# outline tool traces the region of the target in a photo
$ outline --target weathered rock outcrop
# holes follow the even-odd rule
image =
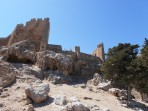
[[[5,87],[9,85],[14,82],[15,82],[16,78],[16,76],[18,73],[17,69],[14,67],[12,67],[14,66],[6,62],[0,60],[0,87]]]
[[[42,52],[38,52],[37,55],[37,62],[36,62],[39,67],[44,70],[58,70],[62,72],[63,72],[63,74],[67,75],[71,73],[72,71],[73,66],[72,61],[73,60],[69,57],[66,57],[65,55],[58,53],[56,53],[52,51],[44,51]]]
[[[56,71],[50,70],[46,71],[44,71],[44,78],[50,81],[52,81],[52,83],[56,85],[56,84],[60,84],[67,83],[71,82],[70,76],[66,75],[65,75],[61,72],[57,70]]]
[[[28,86],[25,90],[26,96],[32,99],[34,101],[32,102],[39,103],[40,103],[44,101],[48,96],[49,90],[50,92],[49,85],[50,84],[44,84],[46,83],[34,86]]]
[[[9,62],[15,62],[30,63],[34,63],[36,59],[35,50],[35,46],[34,42],[28,41],[23,41],[16,43],[9,47],[4,54],[4,59]]]
[[[67,76],[72,75],[82,76],[87,78],[88,77],[92,77],[93,73],[99,72],[100,66],[99,64],[102,64],[103,61],[98,57],[97,57],[87,54],[80,52],[80,47],[75,47],[75,52],[73,51],[63,51],[61,45],[48,44],[48,42],[50,26],[49,18],[44,18],[46,19],[32,19],[24,25],[22,24],[18,24],[14,30],[12,34],[11,34],[6,38],[4,38],[0,39],[0,59],[13,63],[17,63],[30,64],[36,65],[42,70],[39,72],[29,68],[25,68],[21,73],[26,73],[30,74],[31,73],[37,77],[42,78],[43,78],[43,74],[40,74],[40,72],[47,72],[51,70],[60,72],[63,74],[58,74],[55,76],[48,76],[55,79],[53,82],[56,84],[59,83],[65,83],[62,81],[68,80],[66,76],[62,76],[60,75],[67,75]]]

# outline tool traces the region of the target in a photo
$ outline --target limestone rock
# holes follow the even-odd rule
[[[75,102],[71,103],[68,103],[66,107],[65,106],[65,111],[90,111],[89,107],[88,106],[83,104],[80,102]]]
[[[4,59],[7,59],[5,60],[11,62],[24,63],[34,63],[36,59],[36,55],[34,51],[35,50],[34,48],[34,44],[30,41],[22,41],[14,44],[10,47],[8,49],[4,55]]]
[[[120,99],[125,100],[127,100],[127,94],[126,90],[120,90],[118,95]]]
[[[67,104],[67,100],[65,95],[58,95],[55,97],[55,101],[54,101],[56,105],[58,105],[63,106]]]
[[[14,68],[12,64],[11,66],[11,64],[0,60],[0,79],[1,83],[0,81],[0,87],[5,87],[9,85],[14,82],[15,82],[16,78],[17,73],[18,75],[18,71],[15,67]]]
[[[40,103],[44,101],[48,96],[49,91],[50,89],[49,88],[49,84],[45,83],[43,84],[42,84],[34,86],[30,86],[25,89],[26,96],[32,99],[34,101],[32,102],[39,103]]]
[[[54,51],[44,51],[42,52],[38,52],[37,55],[37,63],[36,63],[41,69],[46,70],[58,70],[62,72],[63,74],[68,75],[69,75],[72,71],[73,66],[71,57],[68,57],[62,54],[53,52]]]
[[[33,105],[31,104],[29,104],[27,110],[28,111],[35,111]]]
[[[56,85],[57,84],[69,83],[71,80],[69,76],[67,75],[65,75],[61,72],[57,70],[58,71],[49,70],[48,71],[44,71],[44,78],[45,78],[50,81],[54,84]]]
[[[73,69],[73,62],[71,56],[66,56],[62,54],[56,54],[55,58],[56,58],[58,70],[63,72],[63,74],[68,75],[72,73]]]
[[[80,100],[75,96],[73,96],[69,98],[68,101],[70,103],[76,102],[80,102]]]
[[[95,105],[94,105],[90,107],[91,110],[89,111],[102,111],[99,106]]]
[[[8,48],[6,46],[2,46],[1,48],[0,46],[0,56],[3,56],[5,52],[6,52]]]
[[[39,68],[36,66],[26,65],[22,67],[20,72],[23,76],[25,74],[29,75],[33,75],[38,78],[41,79],[43,79],[43,73],[40,68]]]
[[[98,88],[103,90],[107,91],[110,90],[108,89],[112,87],[111,86],[110,81],[106,82],[99,83]]]
[[[96,86],[103,81],[102,80],[101,74],[100,76],[98,73],[97,73],[95,73],[92,81],[94,83],[92,84]]]
[[[116,88],[110,88],[109,91],[109,93],[117,97],[119,96],[120,89]]]

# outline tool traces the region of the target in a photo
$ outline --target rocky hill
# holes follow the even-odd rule
[[[94,56],[80,52],[80,47],[76,46],[74,51],[63,51],[61,45],[54,45],[48,44],[48,40],[50,27],[50,23],[48,18],[44,19],[32,19],[31,21],[27,22],[25,26],[22,24],[18,24],[13,32],[8,37],[0,39],[0,111],[135,111],[148,111],[148,104],[134,98],[131,106],[126,106],[127,95],[125,90],[118,89],[111,86],[110,81],[104,80],[100,74],[100,67],[103,62],[102,58]]]

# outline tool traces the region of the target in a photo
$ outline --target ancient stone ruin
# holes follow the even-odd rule
[[[92,54],[93,55],[100,58],[102,61],[105,61],[104,46],[102,42],[101,45],[100,43]]]
[[[124,104],[127,99],[127,95],[125,90],[121,90],[116,88],[112,88],[110,81],[104,79],[100,72],[100,67],[105,60],[104,49],[103,43],[99,44],[95,50],[92,55],[84,53],[82,53],[79,46],[75,46],[75,50],[63,50],[61,45],[48,44],[49,34],[50,30],[50,26],[49,17],[44,19],[33,19],[24,25],[19,23],[14,30],[9,36],[4,38],[0,38],[0,111],[64,111],[125,111],[130,110],[126,107],[122,107],[119,100]],[[147,107],[143,106],[142,105],[143,109],[147,109]],[[112,110],[108,109],[111,107]]]
[[[8,37],[0,39],[0,46],[1,48],[0,53],[3,59],[4,60],[9,62],[28,63],[35,64],[41,68],[43,70],[61,70],[66,74],[77,74],[84,75],[93,73],[99,70],[99,64],[102,64],[104,61],[104,53],[103,44],[99,45],[95,52],[91,55],[80,52],[80,47],[78,46],[75,47],[75,51],[68,51],[62,50],[62,46],[58,45],[48,44],[49,35],[50,29],[50,25],[49,18],[44,18],[46,19],[32,19],[25,24],[27,25],[19,24],[18,24],[14,30]],[[64,69],[63,64],[65,64],[65,68]],[[63,62],[66,62],[64,61],[68,62],[68,64]],[[60,54],[60,58],[59,56],[58,54]],[[65,59],[62,58],[66,57],[65,58]]]

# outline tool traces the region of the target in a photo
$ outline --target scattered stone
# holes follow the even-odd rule
[[[0,103],[0,107],[3,107],[5,105],[2,103]]]
[[[4,88],[3,91],[8,91],[8,88]]]
[[[27,111],[35,111],[33,106],[34,105],[30,104],[29,103]]]
[[[87,99],[92,100],[92,98],[88,97],[84,97],[85,100],[89,100]]]
[[[70,97],[68,101],[70,103],[75,102],[79,102],[80,100],[75,96],[71,97]]]
[[[102,111],[99,106],[95,105],[94,105],[90,107],[91,110],[89,111]]]
[[[26,98],[24,101],[24,105],[28,105],[32,103],[32,102],[30,98]]]
[[[15,82],[16,78],[16,76],[18,73],[17,69],[11,65],[11,64],[0,60],[0,79],[1,83],[0,81],[0,87],[6,87],[12,83]]]
[[[98,88],[103,90],[108,91],[111,87],[110,81],[107,82],[99,83]]]
[[[8,97],[9,95],[10,94],[6,93],[3,92],[0,96],[2,98]]]
[[[55,98],[55,104],[58,105],[63,106],[67,104],[67,99],[65,95],[57,95]]]
[[[43,84],[42,84],[34,86],[30,86],[25,89],[26,96],[32,99],[34,101],[32,102],[39,103],[40,103],[44,101],[48,96],[49,91],[50,89],[49,88],[49,84],[45,83]]]
[[[93,91],[93,88],[92,87],[88,87],[89,92],[90,91]]]
[[[86,88],[86,84],[81,84],[80,87],[82,88]]]
[[[83,104],[80,102],[74,102],[72,103],[68,103],[65,108],[65,111],[90,111],[89,107],[88,106]]]
[[[120,89],[116,88],[110,88],[109,91],[109,93],[117,97],[119,96]]]
[[[104,108],[103,111],[112,111],[108,108]]]

